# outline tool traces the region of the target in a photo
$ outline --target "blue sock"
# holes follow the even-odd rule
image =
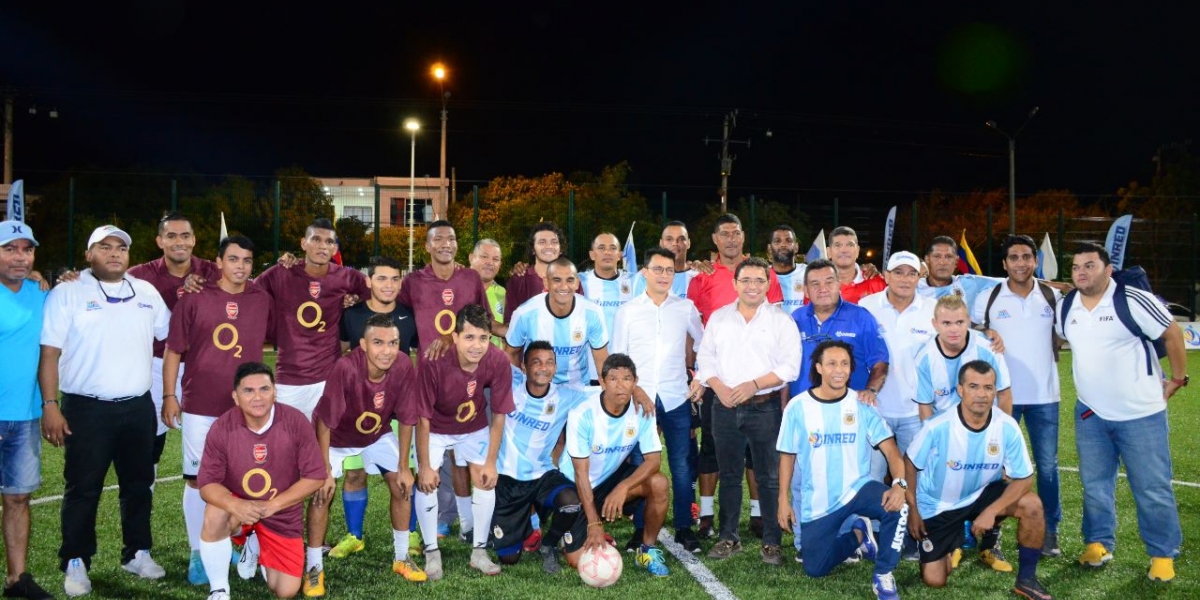
[[[416,507],[416,502],[411,500],[410,505],[410,517],[409,532],[418,531],[418,527]]]
[[[1023,580],[1035,578],[1037,565],[1042,553],[1041,548],[1030,548],[1022,545],[1018,547],[1019,556],[1018,579]]]
[[[535,510],[531,515],[531,520],[530,518],[532,528],[536,530],[541,528],[539,515]]]
[[[363,526],[368,500],[368,493],[366,489],[354,491],[344,491],[342,496],[346,523],[348,531],[358,539],[363,539]]]

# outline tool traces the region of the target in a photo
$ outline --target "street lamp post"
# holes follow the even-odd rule
[[[1009,172],[1009,193],[1010,199],[1009,206],[1010,228],[1009,235],[1015,235],[1016,214],[1015,201],[1015,145],[1016,139],[1031,120],[1039,111],[1039,107],[1035,106],[1031,110],[1023,124],[1011,135],[1002,130],[995,121],[990,120],[985,123],[986,126],[996,131],[1007,138],[1008,142],[1009,158],[1010,167]]]
[[[432,67],[432,72],[439,85],[439,93],[442,105],[441,114],[441,143],[440,154],[439,187],[441,201],[437,211],[437,218],[445,218],[448,211],[448,201],[446,186],[446,162],[447,140],[447,123],[448,119],[447,102],[450,94],[444,90],[443,84],[447,73],[446,68],[440,62]]]
[[[414,239],[414,225],[415,179],[415,154],[416,134],[420,127],[419,122],[415,119],[409,118],[404,123],[404,127],[411,133],[410,170],[410,185],[408,201],[409,254],[408,257],[408,273],[412,273],[413,267]]]

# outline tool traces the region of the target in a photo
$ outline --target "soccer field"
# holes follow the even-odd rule
[[[1060,457],[1064,519],[1059,531],[1064,557],[1041,561],[1039,578],[1057,598],[1200,598],[1200,565],[1192,549],[1200,540],[1200,455],[1192,432],[1200,430],[1200,387],[1184,388],[1171,403],[1170,416],[1177,499],[1184,532],[1183,554],[1176,561],[1177,578],[1172,584],[1153,584],[1145,576],[1149,561],[1138,534],[1132,496],[1123,477],[1118,486],[1119,528],[1115,560],[1100,570],[1085,569],[1074,560],[1083,549],[1080,537],[1081,494],[1073,436],[1073,400],[1062,402]],[[669,556],[670,578],[654,579],[627,557],[623,579],[607,590],[586,588],[569,569],[553,577],[542,574],[539,561],[527,560],[495,577],[484,577],[467,566],[469,547],[455,538],[442,541],[446,578],[416,588],[391,572],[392,544],[387,511],[387,492],[380,479],[372,478],[366,528],[366,550],[344,560],[327,559],[325,565],[328,598],[371,599],[410,593],[427,598],[544,598],[603,597],[691,599],[710,596],[683,563]],[[153,557],[167,570],[167,577],[155,582],[140,580],[119,569],[120,544],[119,505],[115,490],[104,492],[98,518],[98,550],[91,573],[94,598],[156,598],[205,599],[209,590],[186,583],[188,548],[180,507],[182,489],[179,434],[169,434],[155,493]],[[831,576],[818,580],[807,578],[792,560],[791,536],[784,537],[785,567],[767,568],[758,557],[759,543],[744,530],[745,552],[726,561],[699,560],[734,598],[775,600],[782,595],[810,598],[870,598],[871,563],[840,567]],[[43,449],[43,487],[35,496],[29,569],[50,592],[62,597],[62,576],[57,567],[62,481],[62,451],[47,445]],[[1014,575],[994,572],[975,561],[975,551],[969,551],[945,590],[924,589],[915,562],[902,562],[895,574],[904,598],[1009,598]],[[231,582],[234,598],[271,598],[261,581],[239,581],[234,568]],[[1059,367],[1065,400],[1074,398],[1068,353]],[[1015,563],[1016,551],[1015,523],[1008,522],[1003,540],[1004,550]],[[338,499],[330,522],[331,540],[345,530]],[[609,530],[622,545],[633,529],[627,520]],[[1200,373],[1200,353],[1189,353],[1189,373]]]

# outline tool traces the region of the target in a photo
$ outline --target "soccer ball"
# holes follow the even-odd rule
[[[589,551],[583,553],[579,560],[578,573],[585,584],[594,588],[603,588],[608,587],[615,583],[622,574],[623,566],[623,560],[620,552],[611,546],[603,545],[599,552]]]

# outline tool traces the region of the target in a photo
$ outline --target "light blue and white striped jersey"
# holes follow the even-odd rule
[[[781,289],[783,296],[783,300],[780,307],[789,315],[804,304],[804,275],[806,271],[806,264],[797,264],[794,270],[789,273],[783,274],[776,273]]]
[[[669,293],[685,299],[687,298],[688,287],[691,281],[698,273],[694,268],[689,270],[675,273]],[[645,292],[647,284],[643,271],[639,270],[634,276],[633,282],[634,296],[638,296]]]
[[[617,275],[614,279],[605,279],[597,275],[593,269],[578,274],[583,296],[596,304],[603,310],[606,327],[611,331],[616,312],[623,305],[636,296],[634,289],[634,275],[626,271],[618,270]]]
[[[923,519],[927,520],[942,512],[966,507],[976,500],[986,485],[999,479],[1006,473],[1011,479],[1023,479],[1033,475],[1033,470],[1023,436],[1017,422],[998,408],[993,406],[987,425],[979,432],[969,429],[962,420],[960,409],[944,412],[928,420],[910,444],[907,451],[908,456],[919,472],[916,490],[919,511]]]
[[[557,363],[557,371],[553,382],[557,384],[586,384],[597,377],[589,369],[591,350],[607,347],[609,335],[602,309],[579,294],[574,295],[575,304],[570,314],[564,317],[556,317],[548,308],[548,293],[543,292],[527,301],[513,312],[506,338],[507,345],[524,348],[533,341],[545,340],[554,347]]]
[[[795,454],[801,475],[802,495],[800,521],[805,524],[837,510],[852,500],[859,489],[872,479],[870,475],[871,458],[879,444],[893,437],[893,433],[874,408],[859,403],[857,391],[847,389],[847,393],[837,400],[825,401],[814,398],[810,390],[793,397],[783,413],[777,445],[778,452]]]
[[[951,293],[955,293],[963,297],[969,310],[974,304],[976,297],[982,293],[989,292],[994,286],[1004,282],[1004,279],[968,274],[955,275],[950,285],[933,287],[928,284],[927,278],[920,278],[916,292],[924,297],[936,299]]]
[[[589,481],[593,489],[599,486],[618,469],[628,456],[639,447],[643,455],[662,451],[655,418],[639,415],[630,401],[622,415],[616,416],[609,414],[603,406],[601,399],[598,395],[589,399],[569,413],[565,451],[559,460],[559,469],[571,481],[576,481],[576,474],[571,458],[587,458]]]
[[[960,366],[976,359],[985,361],[992,366],[996,373],[996,392],[1010,388],[1010,377],[1006,361],[1003,356],[992,351],[990,342],[981,332],[970,330],[967,345],[960,354],[952,358],[946,356],[938,345],[936,336],[921,347],[916,356],[917,374],[917,386],[915,402],[919,404],[932,404],[935,414],[945,412],[959,403],[961,398],[956,390]]]
[[[533,481],[555,467],[552,457],[552,451],[567,422],[569,412],[590,398],[598,397],[602,390],[599,386],[591,387],[551,384],[545,396],[535,398],[527,390],[525,373],[513,367],[513,396],[515,410],[507,416],[497,462],[497,468],[499,473],[520,481]]]

